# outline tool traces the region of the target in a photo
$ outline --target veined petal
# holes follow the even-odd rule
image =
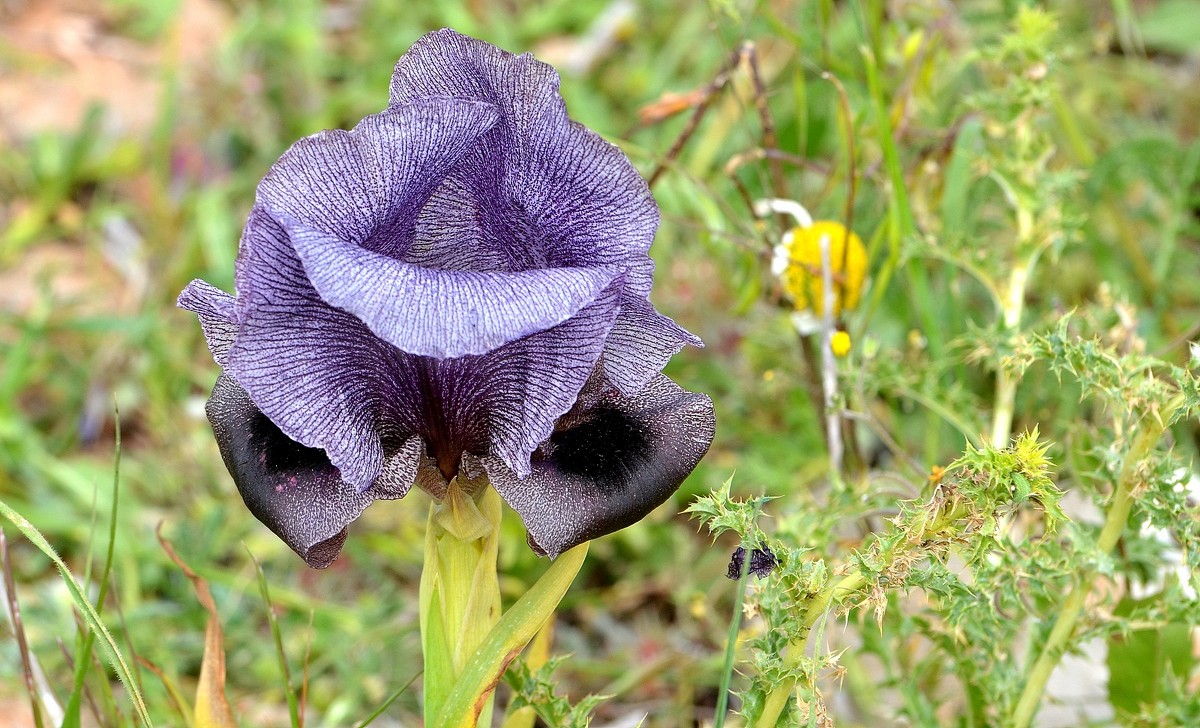
[[[402,257],[409,246],[417,214],[447,172],[498,118],[496,109],[488,103],[463,99],[427,98],[417,103],[393,107],[364,119],[352,131],[334,130],[320,132],[294,143],[275,164],[260,183],[257,192],[257,203],[281,218],[292,218],[329,236],[397,258]]]
[[[610,388],[564,418],[546,446],[534,456],[532,474],[523,480],[496,458],[483,458],[483,465],[497,491],[522,518],[532,547],[538,552],[553,557],[575,545],[631,525],[670,497],[705,454],[715,433],[715,422],[711,400],[705,395],[686,392],[661,374],[650,381],[635,397],[624,397]]]
[[[652,378],[658,374],[669,360],[686,345],[702,347],[703,343],[699,338],[677,325],[674,321],[658,312],[647,299],[628,295],[624,300],[622,310],[609,335],[604,354],[604,371],[608,379],[626,396],[633,396]]]
[[[445,28],[420,38],[397,64],[392,77],[390,103],[398,106],[442,94],[485,101],[499,110],[500,120],[484,135],[477,151],[464,156],[454,173],[463,183],[449,202],[435,195],[430,204],[450,210],[465,205],[478,208],[504,243],[513,270],[535,267],[616,267],[625,274],[627,288],[645,297],[651,289],[653,265],[646,255],[658,224],[658,211],[647,185],[617,146],[569,119],[558,89],[560,79],[554,69],[528,55],[516,55]],[[425,236],[426,247],[452,251],[456,238]]]
[[[262,412],[291,439],[325,451],[346,481],[363,490],[371,485],[383,469],[385,453],[378,425],[381,395],[385,392],[397,400],[394,406],[405,407],[411,400],[385,384],[382,362],[390,355],[387,347],[354,317],[325,303],[311,286],[283,230],[267,214],[256,207],[246,227],[237,274],[239,329],[225,368]]]
[[[549,328],[569,319],[592,301],[618,276],[615,270],[588,268],[552,268],[514,272],[490,272],[431,269],[405,263],[350,244],[289,219],[283,221],[293,246],[303,263],[309,279],[326,302],[354,315],[380,337],[405,352],[423,356],[446,358],[483,354],[509,342]]]
[[[217,381],[206,409],[224,461],[250,511],[314,568],[324,568],[334,560],[346,538],[348,524],[354,520],[376,499],[403,497],[416,477],[422,451],[420,438],[410,438],[388,458],[383,474],[371,488],[361,491],[344,481],[322,450],[306,447],[290,439],[253,404],[246,392],[227,376],[222,375]]]
[[[235,318],[235,300],[233,296],[201,280],[192,280],[177,298],[177,306],[193,312],[198,315],[208,347],[216,363],[223,368],[226,367],[229,349],[232,345],[236,331]]]
[[[565,322],[547,330],[512,342],[483,356],[466,357],[439,362],[436,368],[437,401],[442,405],[445,418],[459,434],[456,439],[467,449],[492,454],[521,478],[528,474],[530,454],[551,435],[558,419],[571,410],[599,360],[607,336],[619,309],[620,281],[607,287],[595,300]]]

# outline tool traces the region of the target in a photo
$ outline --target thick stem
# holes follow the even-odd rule
[[[1008,370],[1001,365],[997,373],[995,400],[993,415],[991,445],[998,449],[1002,449],[1008,446],[1012,428],[1017,382]],[[1020,324],[1023,311],[1025,293],[1029,275],[1029,267],[1021,263],[1013,269],[1010,276],[1008,290],[1003,303],[1002,321],[1005,330],[1010,333],[1016,331]]]
[[[789,654],[788,661],[793,665],[797,664],[807,651],[808,641],[817,622],[824,616],[835,599],[851,594],[866,584],[866,579],[859,571],[855,571],[825,589],[815,597],[806,610],[803,622],[806,629],[805,636],[800,642],[789,645]],[[774,728],[785,707],[794,694],[797,684],[796,679],[785,679],[776,685],[768,695],[761,713],[753,725],[757,728]]]
[[[1094,570],[1088,570],[1073,588],[1063,605],[1044,645],[1030,671],[1010,722],[1012,728],[1026,728],[1032,723],[1049,679],[1067,646],[1083,613],[1087,595],[1091,590],[1095,574]],[[1177,399],[1167,407],[1160,420],[1149,421],[1126,453],[1105,521],[1097,542],[1097,551],[1106,556],[1113,551],[1126,525],[1134,500],[1134,491],[1139,482],[1138,469],[1164,433],[1170,414],[1180,403]]]
[[[456,479],[449,487],[444,500],[431,506],[427,528],[424,564],[420,588],[420,623],[425,664],[424,691],[424,712],[427,725],[432,725],[466,664],[499,619],[501,606],[497,572],[497,547],[502,508],[499,495],[488,484],[475,481],[460,484]],[[478,725],[491,725],[491,703],[489,698]]]

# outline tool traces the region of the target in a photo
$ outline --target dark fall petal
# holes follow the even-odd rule
[[[236,332],[234,298],[229,294],[201,280],[192,280],[177,299],[177,305],[198,315],[208,347],[216,363],[223,368],[227,365],[228,352],[233,343]]]
[[[686,392],[662,375],[652,379],[640,393],[629,398],[609,389],[584,410],[566,416],[548,442],[533,458],[531,475],[523,480],[495,458],[482,459],[496,490],[522,518],[527,528],[530,544],[538,553],[553,557],[577,544],[616,531],[638,521],[669,498],[708,450],[716,427],[711,400],[705,395]]]
[[[407,353],[442,359],[486,353],[504,344],[566,321],[594,299],[618,274],[612,269],[552,268],[511,273],[444,270],[418,267],[347,243],[286,219],[282,221],[315,289],[327,303],[349,312],[368,325],[375,334]]]
[[[322,450],[306,447],[288,438],[251,402],[246,392],[224,374],[217,381],[206,409],[222,456],[249,510],[314,568],[327,567],[338,554],[347,536],[347,528],[376,498],[402,498],[413,482],[422,451],[419,439],[411,438],[390,458],[377,485],[361,493],[345,482]]]
[[[505,251],[512,271],[535,267],[617,267],[625,273],[627,289],[643,297],[649,294],[654,266],[646,254],[658,223],[658,210],[645,182],[619,148],[569,118],[558,90],[559,78],[554,69],[528,55],[515,55],[445,28],[420,38],[396,65],[391,84],[391,105],[402,105],[438,94],[474,99],[493,104],[501,112],[499,122],[483,136],[484,143],[464,158],[455,173],[459,181],[453,193],[432,198],[438,209],[476,208],[478,217],[488,221],[483,230],[484,246]],[[459,240],[426,235],[425,247],[452,251]]]
[[[291,439],[325,451],[346,480],[364,491],[382,472],[386,452],[377,426],[381,394],[393,392],[381,386],[380,362],[387,356],[386,347],[359,320],[324,303],[310,284],[283,231],[262,209],[254,208],[244,233],[237,276],[239,329],[224,370],[246,390],[256,405]]]
[[[496,109],[488,103],[459,99],[433,98],[366,117],[352,131],[326,130],[298,141],[276,162],[257,188],[257,203],[281,218],[294,218],[305,226],[355,246],[360,246],[397,259],[404,255],[410,243],[416,216],[451,167],[497,119]]]

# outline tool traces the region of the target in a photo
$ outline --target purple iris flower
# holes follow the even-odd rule
[[[347,525],[375,500],[402,498],[414,484],[441,498],[453,478],[487,478],[525,523],[532,548],[549,556],[636,522],[672,494],[708,449],[716,427],[710,398],[680,389],[660,372],[670,356],[698,339],[655,310],[649,300],[654,262],[646,255],[658,224],[658,210],[644,181],[618,148],[568,118],[553,68],[446,29],[422,37],[394,67],[388,109],[362,120],[352,131],[323,131],[294,143],[262,179],[240,242],[235,278],[237,298],[196,280],[179,297],[179,305],[198,314],[211,352],[222,369],[206,409],[224,460],[249,509],[313,567],[328,566],[345,541]]]

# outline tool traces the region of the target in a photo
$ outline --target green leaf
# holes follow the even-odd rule
[[[1119,713],[1137,715],[1143,705],[1152,705],[1158,702],[1169,677],[1185,681],[1196,662],[1196,658],[1192,653],[1191,625],[1183,623],[1167,623],[1153,629],[1142,629],[1112,635],[1108,641],[1107,665],[1109,670],[1108,692],[1110,702]],[[1122,613],[1144,606],[1148,601],[1161,598],[1156,596],[1148,600],[1135,601],[1126,599],[1116,611]]]
[[[581,567],[588,549],[586,542],[558,556],[547,571],[501,618],[464,668],[433,725],[449,728],[474,728],[481,709],[511,661],[516,658],[550,616],[559,603]]]
[[[66,565],[36,527],[4,502],[0,500],[0,514],[11,522],[40,550],[54,562],[73,602],[80,611],[90,630],[97,635],[114,670],[126,687],[128,695],[138,719],[146,726],[153,725],[139,689],[127,662],[112,636],[104,625],[95,609]]]

